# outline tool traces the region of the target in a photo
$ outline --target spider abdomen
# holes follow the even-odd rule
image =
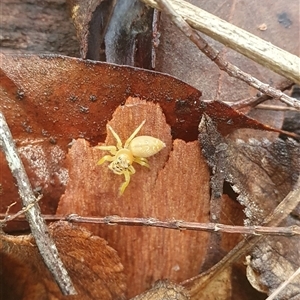
[[[128,147],[128,148],[135,157],[139,157],[146,158],[154,155],[164,148],[165,147],[166,147],[165,143],[158,139],[151,136],[138,136],[133,139],[130,143]]]

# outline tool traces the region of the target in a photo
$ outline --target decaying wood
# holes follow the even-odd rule
[[[296,56],[265,41],[256,36],[221,19],[185,1],[179,0],[172,0],[171,2],[177,12],[194,28],[202,32],[238,52],[246,56],[260,64],[299,84],[300,80],[299,73],[300,59]],[[159,10],[160,8],[157,2],[153,0],[141,0],[145,3]]]

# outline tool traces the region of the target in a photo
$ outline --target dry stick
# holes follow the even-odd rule
[[[42,195],[39,195],[36,199],[36,201],[32,203],[31,203],[26,207],[24,207],[18,212],[13,215],[9,215],[9,211],[11,207],[15,205],[18,202],[15,202],[9,205],[6,212],[3,217],[3,214],[0,214],[0,222],[0,228],[5,226],[8,221],[11,221],[19,217],[25,213],[27,211],[32,208],[35,204],[36,203],[41,199],[42,199]]]
[[[293,107],[284,106],[264,104],[259,104],[254,108],[257,109],[267,110],[282,111],[294,111],[299,112],[298,110]],[[224,103],[232,107],[234,106],[231,106],[232,102],[227,101],[223,101],[223,103]],[[251,100],[255,100],[256,97],[247,98],[252,102]],[[210,100],[202,100],[205,101],[212,101]],[[246,101],[248,99],[242,99]]]
[[[210,269],[193,279],[189,279],[182,283],[184,285],[189,285],[192,283],[190,290],[191,294],[197,294],[198,291],[230,265],[248,253],[258,242],[262,242],[265,236],[251,236],[238,243],[224,258]],[[275,209],[271,214],[266,217],[262,223],[262,225],[267,226],[276,226],[282,222],[296,207],[300,202],[300,176],[294,188]],[[198,286],[195,282],[197,280],[201,282]]]
[[[263,93],[268,95],[285,103],[300,110],[300,101],[294,98],[290,97],[279,90],[277,90],[267,84],[260,81],[249,74],[241,70],[234,65],[226,61],[221,57],[220,58],[219,52],[209,45],[196,31],[192,29],[186,21],[176,12],[170,3],[166,0],[157,0],[157,3],[159,3],[162,10],[164,12],[170,17],[172,21],[202,52],[214,62],[221,70],[226,71],[228,75],[243,81],[249,85],[255,88]]]
[[[212,223],[206,223],[190,222],[179,220],[171,220],[165,221],[159,220],[155,218],[133,218],[114,216],[107,216],[103,218],[86,217],[82,217],[77,215],[70,215],[66,217],[66,220],[73,222],[92,223],[104,224],[113,225],[120,224],[118,225],[141,226],[160,227],[164,228],[180,230],[191,230],[202,231],[215,232],[238,233],[256,235],[266,234],[279,235],[288,235],[288,236],[300,234],[300,226],[278,227],[250,226],[247,227],[243,226],[235,226],[222,224]]]
[[[179,230],[192,230],[197,231],[218,232],[235,233],[254,235],[282,235],[287,236],[300,235],[300,227],[296,225],[292,226],[284,227],[249,226],[237,226],[214,223],[207,223],[189,222],[181,220],[169,220],[165,221],[154,218],[135,218],[114,216],[98,217],[85,217],[74,214],[66,216],[52,215],[43,215],[43,219],[49,221],[59,221],[63,220],[76,223],[87,223],[98,224],[132,226],[145,226],[156,227]],[[0,224],[6,222],[14,220],[21,221],[23,220],[18,217],[25,212],[23,210],[11,216],[7,216]],[[2,217],[1,213],[0,217]]]
[[[269,96],[264,94],[263,95],[251,97],[234,102],[226,103],[229,105],[233,108],[236,109],[240,109],[248,106],[252,106],[253,107],[268,100],[272,99],[273,98]],[[279,83],[275,88],[279,90],[284,91],[291,88],[293,86],[293,82],[289,80],[285,79],[285,80]]]
[[[292,107],[288,107],[272,105],[263,104],[259,104],[259,105],[254,108],[257,109],[267,110],[282,111],[298,111],[298,110]]]
[[[1,216],[0,219],[0,228],[5,226],[5,225],[11,218],[11,216],[9,216],[9,210],[18,202],[14,202],[10,204],[7,208],[6,212],[3,217]],[[18,217],[19,215],[23,214],[23,210],[22,213],[18,214],[18,213],[14,215],[14,218]],[[0,214],[0,216],[1,215],[3,214]]]
[[[26,210],[25,214],[30,226],[33,237],[34,236],[37,246],[44,261],[50,271],[54,277],[61,290],[64,295],[73,295],[77,293],[60,258],[55,244],[49,234],[48,229],[41,215],[40,209],[38,205],[22,162],[19,156],[10,131],[3,114],[0,111],[0,144],[5,154],[10,170],[17,181],[18,189],[22,202],[24,208],[29,207],[31,209]]]
[[[177,12],[186,20],[189,25],[195,29],[200,31],[223,44],[244,55],[258,63],[272,70],[296,83],[300,84],[300,74],[299,70],[300,66],[300,61],[299,57],[281,49],[240,28],[233,25],[183,0],[172,0],[172,5]],[[158,2],[160,1],[148,0],[141,0],[145,3],[157,9],[160,9]]]

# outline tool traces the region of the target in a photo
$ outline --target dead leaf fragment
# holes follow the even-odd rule
[[[259,25],[258,28],[259,30],[263,31],[267,30],[267,25],[264,23],[263,23]]]
[[[260,142],[254,139],[245,142],[241,140],[232,141],[228,138],[224,138],[217,130],[211,118],[204,114],[201,122],[199,126],[199,137],[202,147],[202,151],[212,169],[213,173],[211,181],[212,192],[217,196],[222,195],[223,184],[224,180],[230,183],[235,191],[239,194],[238,201],[245,206],[245,212],[248,219],[248,224],[259,224],[278,204],[289,192],[297,181],[300,171],[300,147],[296,141],[289,139],[285,141],[278,139],[273,143],[266,140]]]
[[[250,282],[253,286],[265,291],[270,295],[275,290],[296,271],[300,264],[299,237],[295,236],[296,237],[274,237],[276,238],[267,237],[252,250],[251,255],[251,259],[247,267],[247,276]],[[279,299],[297,299],[300,295],[299,275],[280,293]],[[298,227],[300,223],[298,220]]]
[[[100,299],[106,300],[125,299],[125,292],[126,288],[123,267],[115,250],[108,246],[106,241],[99,237],[93,235],[83,228],[71,225],[65,222],[54,223],[49,227],[50,233],[53,237],[57,246],[60,256],[73,282],[78,295],[71,298],[74,299],[85,299],[89,300]],[[4,299],[9,300],[18,299],[22,300],[57,299],[67,299],[69,296],[63,296],[48,270],[45,266],[38,251],[34,241],[31,235],[25,236],[12,236],[1,234],[1,245],[0,249],[2,265],[1,266],[1,282]]]
[[[159,281],[155,283],[153,287],[144,293],[133,298],[130,300],[189,300],[190,298],[186,290],[182,286],[174,284],[166,280],[162,281]]]
[[[272,142],[265,139],[261,142],[253,139],[246,142],[223,137],[217,130],[211,118],[204,114],[199,127],[199,139],[201,143],[203,153],[212,169],[211,188],[214,195],[218,196],[222,193],[224,180],[230,183],[235,191],[239,194],[237,199],[245,208],[246,219],[244,223],[258,225],[263,221],[295,186],[300,172],[300,148],[297,142],[290,139],[283,141],[279,139]],[[254,287],[269,294],[274,290],[296,270],[300,264],[299,239],[296,235],[295,237],[265,237],[258,243],[251,253],[251,259],[248,265],[248,276]],[[279,226],[299,225],[299,205]],[[297,284],[286,291],[282,299],[291,299],[292,296],[299,295],[298,285]]]

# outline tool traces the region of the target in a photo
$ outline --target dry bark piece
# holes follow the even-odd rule
[[[104,46],[103,43],[106,30],[111,17],[111,15],[115,5],[115,1],[108,1],[98,0],[94,1],[74,0],[68,0],[68,2],[71,18],[75,27],[76,31],[77,38],[79,42],[80,50],[80,55],[82,58],[96,60],[105,60]]]
[[[96,1],[68,0],[71,13],[71,17],[75,26],[80,46],[81,57],[98,61],[105,61],[122,65],[127,65],[150,69],[152,65],[152,31],[153,9],[138,0],[111,1],[106,1],[100,0]]]
[[[172,141],[169,127],[159,105],[134,98],[129,98],[124,105],[119,107],[115,112],[112,119],[109,123],[124,142],[143,120],[147,120],[138,135],[151,135],[165,142],[166,147],[157,154],[149,158],[150,170],[138,165],[134,165],[136,172],[131,178],[131,182],[122,196],[118,198],[118,190],[125,177],[113,173],[105,164],[100,166],[96,165],[98,160],[107,153],[89,145],[85,140],[78,140],[74,143],[68,154],[68,160],[70,179],[65,193],[59,203],[57,214],[77,213],[83,216],[99,216],[116,215],[130,217],[153,217],[161,219],[179,219],[202,222],[208,222],[209,206],[208,182],[209,178],[207,167],[202,158],[197,141],[187,143],[181,140]],[[206,253],[206,242],[209,235],[205,233],[167,230],[158,228],[94,225],[89,227],[92,231],[101,235],[118,251],[126,271],[129,298],[136,295],[150,287],[153,282],[162,278],[168,278],[176,283],[197,274],[202,260]],[[117,143],[109,131],[105,145],[114,145]]]
[[[99,237],[93,235],[85,229],[63,222],[58,222],[52,224],[49,228],[50,233],[53,237],[59,250],[62,259],[71,277],[78,294],[71,299],[101,299],[106,300],[125,299],[125,277],[123,271],[123,267],[115,250],[108,246],[106,241]],[[68,297],[63,296],[52,278],[50,273],[41,259],[31,235],[25,236],[12,236],[0,234],[1,242],[0,250],[2,265],[1,280],[3,296],[6,300],[15,299],[25,300],[52,299],[67,299]]]

